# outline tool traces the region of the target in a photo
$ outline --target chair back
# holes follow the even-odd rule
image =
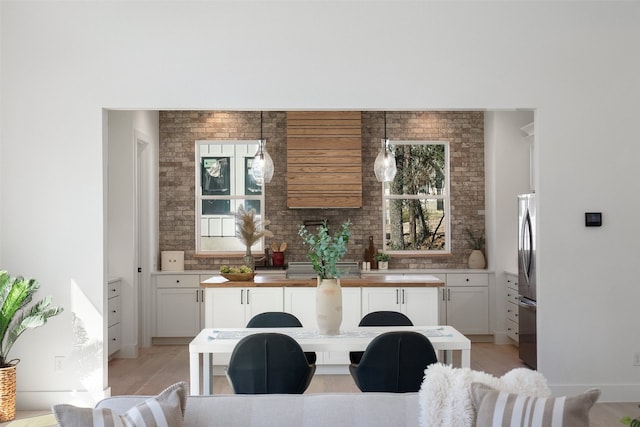
[[[360,320],[359,326],[413,326],[412,322],[405,314],[394,311],[376,311],[367,314]]]
[[[295,315],[287,312],[263,312],[252,317],[247,324],[247,328],[267,328],[290,327],[302,327],[303,325]],[[315,352],[306,352],[305,355],[309,364],[316,364],[317,356]]]
[[[249,321],[246,327],[249,328],[264,328],[287,327],[302,327],[301,323],[297,317],[290,313],[284,312],[263,312],[252,317]]]
[[[369,327],[384,326],[413,326],[412,322],[405,314],[394,311],[375,311],[367,314],[360,321],[359,326]],[[359,351],[357,352],[349,352],[350,362],[355,364],[359,363],[363,355],[363,352]]]
[[[350,364],[350,372],[359,389],[364,392],[418,392],[424,377],[424,372],[427,366],[437,362],[437,356],[429,339],[421,333],[410,331],[395,331],[381,334],[372,341],[366,349],[359,364]]]
[[[227,375],[236,394],[302,394],[307,388],[315,371],[315,365],[309,365],[300,345],[292,338],[287,335],[276,333],[257,333],[245,337],[238,342],[231,355],[227,371]]]

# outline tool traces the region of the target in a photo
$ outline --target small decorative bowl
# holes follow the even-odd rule
[[[248,281],[253,281],[255,274],[254,272],[250,273],[220,273],[220,275],[230,281],[241,281],[239,282]]]

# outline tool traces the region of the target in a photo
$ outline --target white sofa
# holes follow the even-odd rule
[[[187,396],[184,420],[185,427],[234,426],[232,427],[257,426],[263,427],[274,426],[283,427],[290,426],[303,427],[376,426],[419,426],[420,407],[417,393],[404,393],[400,394],[386,393],[335,393],[329,394],[277,395],[233,395]],[[100,401],[95,408],[109,408],[122,415],[132,407],[143,402],[151,396],[113,396]]]
[[[62,427],[85,427],[89,425],[117,426],[111,420],[125,414],[136,425],[148,425],[147,420],[165,420],[157,425],[180,425],[184,408],[184,426],[230,426],[237,427],[300,426],[304,427],[323,426],[356,426],[489,427],[497,425],[520,425],[534,416],[537,425],[572,427],[589,425],[589,411],[601,393],[596,388],[575,396],[552,397],[545,379],[540,373],[522,368],[515,369],[498,378],[482,372],[456,368],[434,363],[426,369],[424,381],[419,393],[342,393],[287,395],[236,395],[186,396],[186,382],[178,383],[169,387],[157,396],[115,396],[100,401],[95,409],[74,407],[70,405],[56,405],[53,409]]]

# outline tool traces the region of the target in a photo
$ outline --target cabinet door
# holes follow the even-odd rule
[[[401,288],[402,295],[401,296],[402,311],[410,318],[414,325],[419,326],[439,325],[438,310],[438,288],[434,287],[432,288]]]
[[[477,286],[461,287],[447,287],[447,324],[452,326],[460,332],[464,334],[489,334],[488,296],[489,292],[487,287]]]
[[[246,315],[244,325],[255,315],[265,312],[274,311],[283,311],[283,287],[274,287],[272,288],[247,288],[245,298]]]
[[[316,288],[292,288],[286,287],[284,290],[284,311],[288,312],[296,316],[300,321],[304,327],[314,329],[317,327],[316,316]]]
[[[200,314],[200,304],[199,289],[186,289],[160,288],[156,291],[156,337],[194,337],[201,331]]]
[[[217,288],[215,289],[208,289],[207,296],[206,306],[205,310],[207,310],[206,317],[207,321],[205,327],[210,328],[238,328],[246,326],[245,316],[246,292],[246,288]],[[212,297],[208,298],[209,294]]]
[[[401,302],[401,293],[399,288],[375,287],[362,287],[362,316],[375,311],[401,311],[400,300]]]

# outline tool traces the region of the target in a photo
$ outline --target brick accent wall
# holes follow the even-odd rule
[[[258,139],[260,135],[260,112],[180,111],[160,111],[159,200],[159,238],[160,250],[185,250],[185,270],[216,269],[222,264],[241,264],[240,258],[195,258],[195,140],[237,140]],[[466,227],[476,230],[484,229],[485,219],[484,138],[484,116],[482,112],[455,111],[451,112],[387,112],[387,137],[392,140],[427,140],[450,141],[450,169],[452,253],[448,255],[392,258],[389,268],[467,268],[467,259],[471,249],[466,239]],[[266,186],[265,195],[266,203],[265,216],[272,222],[269,228],[275,235],[268,241],[287,242],[286,261],[306,261],[305,252],[297,232],[298,226],[306,220],[328,219],[330,224],[336,226],[346,219],[352,220],[352,238],[345,260],[361,261],[370,236],[374,236],[374,246],[381,249],[382,214],[380,185],[373,174],[373,166],[384,132],[384,112],[362,112],[363,207],[359,209],[287,209],[286,203],[286,112],[263,112],[263,135],[275,165],[274,178]]]

